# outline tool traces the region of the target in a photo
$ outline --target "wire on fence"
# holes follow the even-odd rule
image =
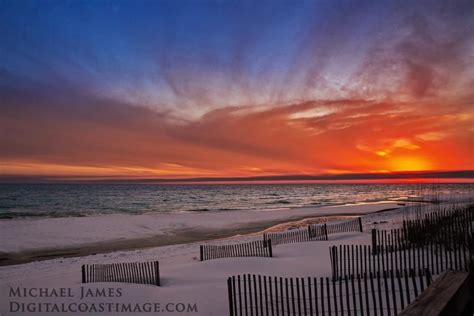
[[[120,282],[127,283],[150,284],[160,286],[159,261],[154,261],[152,262],[139,262],[123,263],[101,264],[82,265],[81,269],[82,273],[82,283],[101,282]]]
[[[405,246],[402,247],[395,243],[389,243],[380,247],[379,245],[375,251],[370,245],[342,245],[330,247],[330,256],[332,273],[333,279],[340,279],[346,276],[359,275],[363,273],[391,270],[403,270],[405,271],[423,269],[428,269],[436,275],[448,269],[460,271],[468,271],[471,264],[473,253],[473,243],[467,246],[462,244],[454,243],[448,245],[432,242],[425,245],[425,247]]]
[[[386,271],[381,273],[369,274],[364,274],[357,277],[348,277],[337,281],[321,277],[294,278],[274,277],[247,274],[229,277],[227,281],[228,288],[229,314],[233,316],[254,315],[347,315],[396,315],[418,296],[432,281],[429,271],[414,273],[402,273],[398,271]]]
[[[245,243],[234,244],[220,245],[200,245],[200,259],[201,261],[220,258],[237,257],[247,257],[251,256],[266,257],[273,257],[272,248],[272,240],[259,240]]]
[[[264,234],[264,240],[272,240],[273,245],[302,242],[315,241],[328,240],[328,235],[333,234],[356,231],[361,232],[363,231],[362,220],[360,216],[351,220],[330,224],[326,223],[322,225],[309,225],[305,228],[291,230],[283,232],[267,233]]]
[[[387,230],[372,230],[372,249],[376,252],[382,246],[387,251],[391,251],[396,248],[392,247],[397,244],[397,249],[412,247],[421,247],[428,246],[434,242],[443,245],[448,248],[453,244],[462,244],[467,247],[471,242],[474,230],[474,208],[472,206],[459,209],[438,211],[426,214],[421,218],[413,220],[403,220],[403,228]]]

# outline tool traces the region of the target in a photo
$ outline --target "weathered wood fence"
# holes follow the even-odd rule
[[[470,264],[473,251],[473,245],[465,246],[465,245],[453,243],[448,247],[439,243],[431,242],[424,247],[408,246],[400,247],[396,244],[389,244],[386,246],[379,246],[375,252],[370,245],[342,245],[330,247],[330,256],[332,273],[333,279],[340,279],[349,276],[372,272],[392,270],[408,270],[429,269],[433,274],[438,274],[448,269],[459,271],[468,271]]]
[[[281,244],[294,243],[312,241],[328,240],[328,235],[339,233],[357,231],[362,232],[363,230],[361,217],[357,217],[357,218],[339,223],[318,225],[309,225],[305,228],[296,229],[283,232],[267,233],[264,234],[264,240],[271,240],[274,246]]]
[[[309,225],[304,229],[296,229],[283,232],[267,233],[264,234],[263,237],[265,241],[271,240],[273,245],[292,243],[323,240],[328,240],[327,229],[327,224],[318,226],[314,225]]]
[[[231,316],[253,315],[257,316],[270,315],[365,315],[396,315],[415,299],[432,281],[430,273],[401,273],[397,271],[391,271],[373,274],[364,274],[357,277],[345,278],[339,281],[334,281],[327,277],[323,278],[310,277],[304,278],[295,278],[273,277],[247,274],[229,277],[227,281],[228,287],[229,312]]]
[[[244,243],[235,244],[219,245],[200,245],[200,259],[201,261],[220,258],[237,257],[247,257],[251,256],[266,257],[272,257],[272,240],[265,241],[260,240]]]
[[[444,245],[449,248],[454,244],[458,244],[469,245],[474,234],[474,209],[471,207],[453,211],[439,211],[427,214],[422,218],[415,220],[404,220],[402,228],[389,230],[372,230],[372,248],[375,252],[382,246],[385,250],[389,250],[393,245],[397,245],[397,249],[414,246],[421,247],[434,243],[438,243]]]
[[[101,282],[120,282],[127,283],[150,284],[160,286],[159,261],[154,261],[152,262],[139,262],[123,263],[101,264],[82,265],[82,283]]]
[[[327,225],[327,231],[328,235],[339,233],[350,232],[363,232],[363,228],[362,221],[361,217],[357,217],[357,218],[350,220],[332,224]]]
[[[403,236],[406,242],[422,246],[427,242],[431,242],[433,239],[439,242],[466,242],[466,236],[472,236],[474,232],[474,206],[463,207],[459,209],[439,211],[426,214],[421,219],[411,220],[405,220],[403,223]]]

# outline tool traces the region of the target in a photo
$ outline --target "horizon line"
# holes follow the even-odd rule
[[[278,175],[231,177],[194,177],[172,178],[128,178],[117,176],[102,177],[98,176],[34,176],[12,175],[0,175],[0,184],[29,183],[83,183],[87,182],[94,183],[210,183],[227,182],[231,183],[236,182],[277,182],[294,181],[298,182],[303,181],[327,181],[331,182],[348,181],[406,180],[432,180],[436,179],[474,180],[474,170],[455,170],[453,171],[417,171],[395,172],[384,173],[380,172],[376,173],[352,173],[330,174],[300,174]],[[463,182],[471,182],[469,181],[460,181]]]

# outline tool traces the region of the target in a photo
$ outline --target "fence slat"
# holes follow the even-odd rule
[[[144,284],[152,284],[160,286],[159,264],[157,260],[153,262],[116,263],[105,264],[82,265],[81,270],[82,278],[81,276],[82,283],[103,282],[118,282]],[[152,265],[156,268],[153,270],[149,269]]]
[[[227,280],[229,311],[230,316],[245,315],[348,315],[396,315],[401,311],[422,291],[430,284],[431,276],[428,270],[415,272],[397,271],[390,270],[376,273],[365,273],[350,277],[346,276],[340,280],[334,280],[328,277],[314,278],[288,278],[246,274],[229,277]],[[401,278],[406,278],[405,285]]]
[[[269,257],[273,257],[272,244],[272,240],[265,240],[265,239],[238,244],[222,245],[200,245],[200,251],[201,261],[220,258],[237,257],[248,257],[252,256]]]

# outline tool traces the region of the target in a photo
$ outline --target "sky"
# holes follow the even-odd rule
[[[0,176],[87,178],[115,177],[130,178],[243,177],[282,175],[344,174],[469,170],[474,168],[474,1],[323,1],[232,1],[228,0],[124,1],[95,0],[55,1],[0,0]]]

